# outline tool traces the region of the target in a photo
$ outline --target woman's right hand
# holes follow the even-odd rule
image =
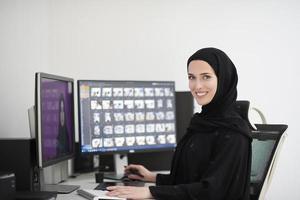
[[[131,164],[127,166],[126,166],[124,170],[125,174],[131,179],[144,181],[151,182],[156,182],[156,176],[157,174],[152,172],[147,169],[142,165],[139,165]]]

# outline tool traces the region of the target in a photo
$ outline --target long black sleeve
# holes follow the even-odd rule
[[[251,144],[248,139],[240,134],[223,134],[215,143],[215,148],[211,157],[209,163],[201,177],[193,182],[173,185],[168,185],[150,186],[149,188],[152,195],[155,199],[176,200],[193,200],[197,199],[202,200],[210,200],[208,199],[217,200],[243,200],[248,199],[247,187],[249,187],[246,183],[250,183],[245,179],[249,179],[249,152],[251,149]],[[197,155],[191,155],[191,159],[197,160]],[[164,178],[160,177],[161,184]]]
[[[170,174],[157,174],[156,181],[156,185],[170,185],[171,183],[171,179],[170,181],[171,177]]]

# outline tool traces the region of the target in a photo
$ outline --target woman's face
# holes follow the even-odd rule
[[[192,61],[191,61],[188,67],[188,71],[189,87],[191,92],[193,96],[196,100],[199,105],[206,105],[210,103],[215,95],[217,88],[217,84],[218,82],[217,77],[213,69],[207,62],[200,60],[194,60]]]

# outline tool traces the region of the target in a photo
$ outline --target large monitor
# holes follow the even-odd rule
[[[81,153],[121,154],[150,151],[160,151],[170,149],[174,149],[176,145],[176,128],[175,83],[171,81],[112,81],[90,80],[78,80],[78,95],[80,139]]]
[[[73,157],[75,152],[75,139],[74,116],[74,83],[73,79],[44,73],[36,73],[36,81],[35,104],[36,114],[35,112],[36,120],[36,134],[37,148],[38,166],[42,169],[40,177],[45,178],[45,169],[49,166],[54,166],[61,163],[67,163],[67,160]],[[60,176],[58,182],[67,178],[67,172],[59,175]],[[58,165],[58,169],[54,169],[54,171],[61,170],[66,167],[63,165]],[[42,183],[50,182],[47,180],[41,180]]]

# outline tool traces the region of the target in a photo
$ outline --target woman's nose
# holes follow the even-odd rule
[[[203,84],[201,80],[196,80],[196,84],[195,85],[196,89],[201,89],[203,86]]]

